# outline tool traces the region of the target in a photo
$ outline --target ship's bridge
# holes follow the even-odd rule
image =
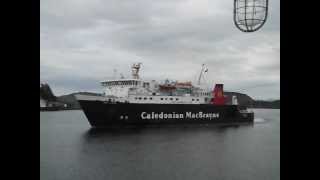
[[[103,87],[105,87],[105,95],[107,96],[126,97],[127,97],[130,90],[131,89],[147,88],[149,87],[149,83],[147,82],[145,82],[139,79],[120,79],[116,80],[110,80],[102,81],[100,82]]]
[[[125,86],[132,86],[132,87],[141,85],[142,81],[138,79],[122,79],[118,80],[110,80],[102,81],[100,82],[102,86],[107,87]]]

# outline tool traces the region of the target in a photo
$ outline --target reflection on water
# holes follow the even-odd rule
[[[61,179],[99,179],[170,179],[241,179],[245,180],[256,179],[280,179],[280,129],[279,118],[280,112],[276,110],[257,110],[256,117],[265,120],[261,123],[236,125],[228,126],[207,125],[144,127],[103,129],[91,128],[84,115],[81,111],[68,111],[56,113],[40,113],[41,118],[40,137],[40,176],[42,180]]]
[[[139,126],[129,127],[107,128],[90,128],[84,133],[84,137],[87,138],[94,138],[112,136],[122,135],[123,136],[129,136],[141,134],[161,134],[166,133],[164,134],[179,133],[188,133],[192,132],[192,133],[209,131],[207,132],[223,133],[231,129],[235,129],[240,127],[241,126],[242,128],[247,127],[252,127],[255,125],[252,123],[246,123],[244,124],[223,125],[209,124],[205,124],[199,125],[195,124],[191,125],[172,125],[150,126],[145,126],[143,127]]]

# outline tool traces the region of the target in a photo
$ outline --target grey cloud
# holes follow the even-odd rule
[[[262,29],[254,33],[243,33],[236,29],[233,23],[232,16],[233,3],[228,1],[218,1],[192,0],[188,1],[176,0],[154,1],[148,0],[122,1],[110,0],[106,1],[94,0],[90,1],[80,0],[66,0],[62,1],[44,0],[41,4],[41,29],[40,72],[42,81],[52,82],[53,89],[57,88],[59,93],[68,92],[79,89],[99,90],[98,81],[112,76],[114,68],[126,76],[130,76],[130,64],[139,61],[143,63],[141,76],[148,79],[162,79],[169,78],[181,80],[195,80],[202,63],[207,64],[209,71],[205,78],[211,83],[222,82],[230,89],[237,89],[237,87],[247,87],[248,94],[257,97],[275,98],[279,97],[280,63],[280,28],[279,1],[270,2],[270,11],[267,23]]]

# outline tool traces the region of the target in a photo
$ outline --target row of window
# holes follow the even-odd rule
[[[139,97],[135,97],[135,100],[139,100],[137,99],[142,100],[142,99],[146,100],[149,98],[146,97],[142,98],[142,97],[137,98]],[[150,97],[149,99],[152,100],[154,98]]]
[[[141,98],[143,97],[135,97],[135,100],[142,100],[143,99],[144,100],[148,100],[148,98],[147,97]],[[173,98],[160,98],[160,100],[168,100],[168,99],[172,101],[173,100],[175,99]],[[199,99],[192,99],[192,101],[199,101]],[[150,97],[149,96],[149,100],[151,100],[154,98]],[[178,99],[180,98],[175,98],[176,101],[180,100]]]
[[[169,99],[167,98],[160,98],[160,100],[165,100],[163,99],[167,100]],[[175,99],[173,98],[168,98],[171,100]],[[176,98],[176,101],[180,100],[178,99],[180,98]]]
[[[138,85],[138,82],[136,81],[115,81],[111,82],[102,82],[103,85],[106,86],[122,85]]]

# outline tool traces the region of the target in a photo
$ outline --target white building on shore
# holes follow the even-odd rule
[[[47,101],[43,99],[40,97],[40,107],[47,107]]]

